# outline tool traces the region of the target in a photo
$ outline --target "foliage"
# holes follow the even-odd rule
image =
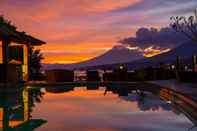
[[[188,17],[184,16],[175,16],[171,17],[172,23],[170,24],[173,29],[176,29],[174,30],[183,34],[189,38],[190,40],[195,41],[197,42],[197,10],[195,10],[194,15]]]
[[[11,29],[11,30],[15,30],[15,32],[17,28],[16,27],[13,23],[12,25],[12,22],[6,19],[5,19],[3,15],[0,15],[0,25],[6,26],[7,27]]]
[[[41,61],[43,58],[43,53],[42,55],[41,50],[37,49],[34,49],[33,47],[31,48],[30,49],[30,53],[29,51],[30,55],[30,61],[29,59],[30,63],[30,66],[29,64],[30,70],[29,69],[30,73],[30,80],[38,80],[43,79],[43,74],[42,76],[41,70],[42,64],[41,66]]]

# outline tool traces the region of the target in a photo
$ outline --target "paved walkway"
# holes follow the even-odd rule
[[[169,88],[177,91],[178,92],[182,93],[191,97],[196,100],[197,100],[197,83],[183,83],[176,80],[160,80],[156,81],[151,81],[148,83],[152,83],[160,86],[163,87]]]

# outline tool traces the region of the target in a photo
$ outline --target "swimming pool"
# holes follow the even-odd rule
[[[177,104],[172,104],[173,100],[166,100],[165,102],[161,96],[162,92],[158,95],[154,92],[143,90],[129,90],[121,87],[121,85],[113,87],[115,86],[101,87],[92,85],[83,87],[74,87],[70,85],[66,86],[57,87],[23,88],[19,90],[13,91],[13,89],[1,92],[1,104],[2,128],[27,130],[34,129],[37,131],[63,131],[67,130],[72,131],[90,131],[94,130],[105,131],[185,131],[190,129],[193,131],[197,129],[194,127],[195,118],[193,122],[183,110],[179,110],[180,106],[176,105],[182,101],[177,100]],[[9,119],[6,124],[5,119]],[[7,111],[7,118],[5,114]],[[167,97],[171,97],[164,95]]]

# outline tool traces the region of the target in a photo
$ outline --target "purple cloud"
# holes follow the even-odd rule
[[[141,48],[146,48],[151,46],[163,48],[173,48],[181,44],[186,41],[188,41],[188,38],[187,38],[183,35],[179,33],[178,33],[171,28],[169,27],[164,27],[166,28],[162,28],[159,30],[155,28],[141,28],[137,30],[136,35],[135,37],[131,37],[125,38],[119,41],[120,43],[125,44],[129,44],[131,46],[137,46]]]

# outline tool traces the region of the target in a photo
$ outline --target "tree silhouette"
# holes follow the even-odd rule
[[[194,13],[194,15],[188,17],[184,16],[175,16],[171,17],[172,23],[170,24],[173,29],[176,29],[174,30],[183,34],[189,38],[191,40],[197,42],[197,8]]]
[[[43,54],[42,54],[40,49],[34,49],[32,46],[30,49],[30,58],[29,62],[30,60],[30,66],[29,64],[30,70],[29,69],[30,76],[30,80],[39,80],[43,78],[43,76],[41,72],[41,66],[42,68],[41,63],[42,58],[43,60]]]
[[[5,26],[10,29],[16,31],[17,27],[13,24],[12,23],[12,22],[6,19],[5,19],[3,15],[0,15],[0,25]]]

